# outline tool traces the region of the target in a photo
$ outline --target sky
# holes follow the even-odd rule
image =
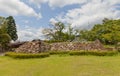
[[[13,16],[16,22],[16,23],[19,39],[17,40],[22,41],[37,39],[44,39],[42,32],[43,29],[45,28],[49,28],[50,23],[54,23],[60,21],[64,23],[72,24],[70,25],[74,28],[83,29],[88,29],[94,26],[94,24],[102,23],[103,18],[118,19],[120,18],[120,0],[0,0],[0,16],[8,17],[9,15]]]

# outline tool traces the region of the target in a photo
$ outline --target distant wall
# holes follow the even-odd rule
[[[35,40],[37,41],[33,41],[27,42],[25,43],[15,50],[15,52],[31,53],[37,53],[49,51],[70,51],[74,50],[72,51],[83,50],[93,50],[104,51],[102,50],[110,51],[108,50],[112,51],[114,49],[108,48],[104,48],[103,44],[98,40],[95,41],[90,43],[86,43],[74,42],[61,42],[48,44],[43,42],[39,40]]]
[[[104,45],[103,47],[102,43],[99,42],[101,41],[96,41],[91,43],[87,43],[73,42],[68,42],[70,43],[66,42],[58,43],[53,43],[49,45],[51,45],[51,49],[49,50],[55,50],[53,51],[58,50],[63,50],[67,51],[74,50],[105,50]]]
[[[30,41],[25,43],[18,47],[15,51],[16,52],[29,53],[37,53],[44,52],[50,50],[50,46],[49,45],[44,43],[40,40],[32,40],[34,41]]]

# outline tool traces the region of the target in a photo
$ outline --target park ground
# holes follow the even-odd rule
[[[63,56],[53,55],[51,56],[46,58],[42,58],[26,59],[16,59],[4,56],[1,56],[0,59],[0,76],[120,76],[120,55],[114,56]]]

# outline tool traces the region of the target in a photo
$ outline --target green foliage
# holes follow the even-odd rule
[[[71,41],[75,38],[75,34],[73,34],[74,32],[73,28],[70,26],[67,28],[66,29],[66,25],[60,22],[54,24],[50,27],[52,28],[47,28],[43,30],[43,35],[44,33],[46,38],[47,37],[48,38],[50,42],[58,42]],[[68,31],[65,31],[66,30]]]
[[[5,53],[5,56],[8,56],[14,58],[26,59],[29,58],[42,58],[49,57],[49,53],[45,53],[33,54],[21,53],[9,52]]]
[[[17,37],[16,25],[14,20],[12,16],[10,16],[6,18],[2,17],[0,17],[0,44],[1,44],[3,49],[9,49],[7,44],[12,40],[16,41],[15,40],[19,37]]]
[[[9,35],[7,34],[0,34],[0,44],[4,44],[9,43],[11,39]]]
[[[1,17],[0,15],[0,25],[4,24],[5,20],[5,17]]]
[[[116,44],[115,47],[119,53],[120,51],[120,42]]]
[[[57,55],[55,54],[61,55],[68,54],[70,52],[68,51],[50,51],[49,53],[52,55]]]
[[[72,25],[68,25],[67,32],[65,34],[65,38],[64,39],[71,41],[75,39],[76,31],[77,30],[75,30],[70,26]]]
[[[8,48],[7,44],[11,41],[11,37],[7,34],[5,27],[5,26],[2,25],[0,29],[0,44],[1,44],[3,49],[4,49]]]
[[[110,56],[117,55],[119,53],[116,51],[73,51],[69,52],[69,55],[73,55],[71,56],[78,55],[78,56],[81,55],[88,55],[101,56]]]
[[[114,20],[104,19],[102,24],[96,24],[92,29],[88,31],[89,30],[82,30],[80,33],[82,39],[85,39],[89,41],[93,41],[97,39],[98,39],[102,42],[106,44],[117,44],[115,43],[120,42],[120,19],[116,20]]]
[[[0,34],[0,44],[2,48],[2,51],[6,51],[11,49],[9,47],[8,44],[10,42],[11,38],[8,34]]]
[[[51,51],[47,53],[30,54],[31,53],[19,53],[11,52],[7,52],[6,51],[5,56],[8,56],[14,58],[22,59],[35,58],[42,58],[49,57],[51,55],[58,55],[62,56],[66,55],[75,56],[87,55],[100,56],[111,56],[119,54],[118,53],[118,51]]]
[[[16,27],[15,21],[13,17],[11,16],[10,16],[6,18],[6,22],[5,23],[7,32],[11,38],[11,39],[15,41],[16,40],[18,39]]]
[[[43,32],[48,39],[53,40],[60,40],[60,42],[63,38],[63,33],[64,35],[63,31],[65,27],[65,25],[63,23],[59,22],[58,23],[52,24],[51,28],[47,28],[43,30]]]

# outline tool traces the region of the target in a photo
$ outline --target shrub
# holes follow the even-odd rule
[[[68,54],[70,52],[68,51],[50,51],[49,53],[52,55],[58,54],[61,55]]]
[[[116,49],[119,51],[117,52],[120,52],[120,48]]]
[[[5,53],[5,56],[9,56],[14,58],[18,58],[22,59],[27,58],[43,58],[51,56],[48,54],[50,53],[45,53],[33,54],[21,53],[9,52]]]
[[[86,51],[71,51],[70,50],[69,55],[85,55],[88,54],[84,52]]]
[[[116,51],[72,51],[68,53],[70,54],[68,55],[88,55],[101,56],[112,56],[118,54],[118,52]]]

